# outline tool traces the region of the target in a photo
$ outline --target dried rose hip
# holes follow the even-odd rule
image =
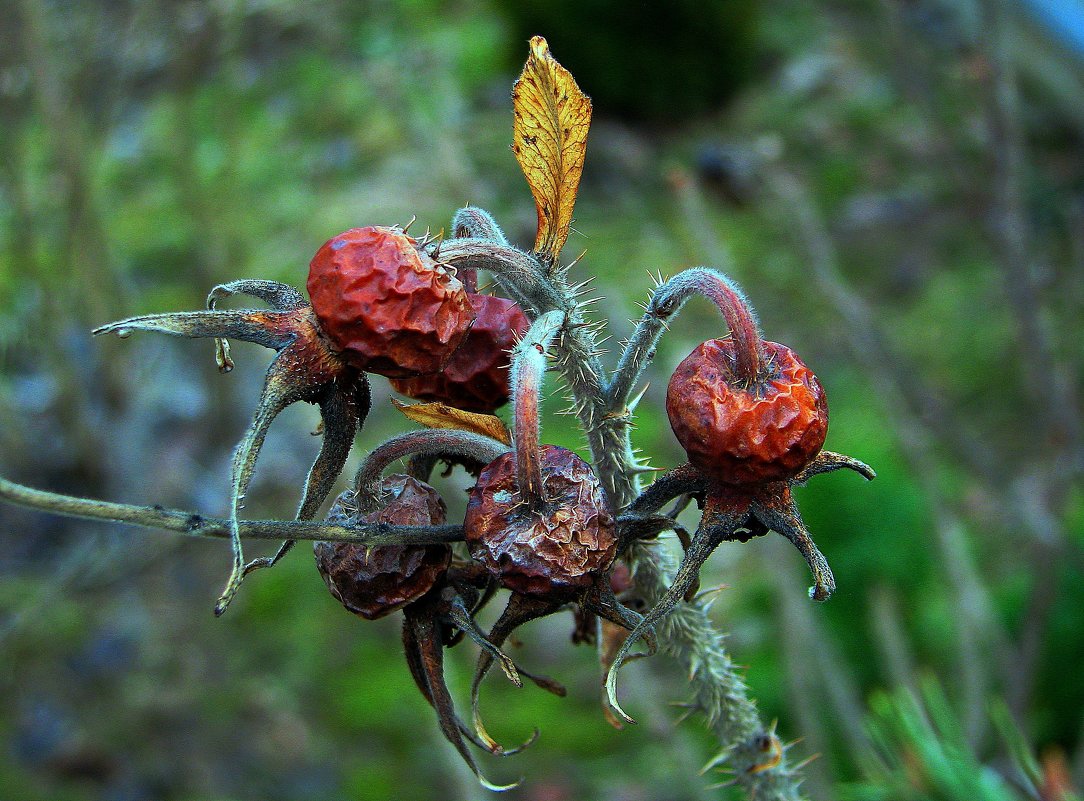
[[[771,342],[760,342],[765,374],[751,381],[738,373],[734,338],[708,340],[696,348],[676,369],[668,386],[666,408],[674,432],[693,465],[709,476],[727,484],[747,484],[788,479],[805,467],[819,452],[825,440],[828,424],[828,412],[825,394],[814,373],[787,347]]]
[[[348,363],[359,369],[395,378],[405,378],[439,371],[461,344],[475,316],[463,284],[418,246],[418,242],[397,228],[372,226],[348,230],[325,243],[311,260],[307,289],[324,335]]]
[[[483,563],[508,588],[525,595],[570,598],[595,585],[597,575],[608,568],[614,559],[617,543],[614,517],[607,508],[599,482],[588,464],[571,451],[554,445],[542,445],[539,450],[544,501],[536,510],[521,501],[517,487],[516,459],[513,452],[500,456],[482,471],[469,499],[464,524],[468,547],[473,557]]]
[[[368,620],[383,617],[422,597],[441,579],[450,564],[451,548],[447,545],[404,546],[400,545],[366,546],[353,543],[315,542],[314,549],[318,568],[332,594],[350,611]],[[363,523],[386,523],[400,525],[433,525],[445,522],[446,506],[435,490],[427,484],[405,475],[392,475],[381,481],[382,509],[366,515],[360,515],[354,504],[357,496],[350,490],[337,499],[328,517],[328,522],[344,525]]]
[[[459,409],[489,414],[506,403],[511,395],[509,380],[509,352],[530,323],[517,303],[500,297],[470,293],[469,297],[476,316],[475,322],[461,344],[440,372],[407,379],[393,379],[390,384],[398,392],[418,400],[442,402]]]

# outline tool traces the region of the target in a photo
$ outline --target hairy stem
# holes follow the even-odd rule
[[[514,443],[517,465],[517,475],[520,498],[530,509],[537,510],[545,500],[539,450],[540,438],[539,406],[544,374],[547,367],[547,350],[560,330],[564,319],[563,311],[551,311],[539,317],[513,351],[511,378],[514,400]]]
[[[573,395],[576,413],[587,436],[595,467],[611,507],[618,512],[638,494],[637,472],[640,468],[628,442],[628,416],[610,415],[605,401],[604,370],[598,357],[594,335],[584,319],[571,288],[562,274],[550,278],[535,257],[520,250],[485,239],[464,238],[447,241],[441,248],[441,260],[461,268],[465,266],[488,270],[532,320],[554,309],[565,312],[564,328],[554,344],[557,365]]]
[[[508,446],[497,440],[467,431],[444,429],[422,429],[408,432],[386,441],[372,451],[361,464],[355,476],[354,485],[358,493],[359,508],[364,511],[375,509],[379,502],[379,484],[383,471],[396,460],[419,454],[463,458],[487,464],[509,450]]]
[[[740,289],[723,274],[707,268],[697,267],[686,270],[664,283],[654,292],[636,329],[625,348],[607,391],[608,410],[613,413],[624,409],[631,393],[650,360],[658,340],[672,318],[678,313],[686,301],[697,293],[709,298],[719,308],[737,345],[738,370],[751,384],[759,378],[763,370],[759,326]]]
[[[676,659],[689,677],[690,705],[704,714],[720,745],[720,752],[709,765],[725,763],[733,772],[733,781],[744,789],[749,799],[776,801],[798,801],[803,798],[799,790],[800,776],[788,766],[785,756],[769,768],[772,747],[778,742],[771,728],[764,725],[741,677],[725,648],[722,635],[714,627],[702,602],[677,604],[670,614],[655,624],[661,650]],[[669,587],[677,566],[665,549],[651,545],[637,544],[631,550],[629,558],[637,591],[650,607],[657,605]]]

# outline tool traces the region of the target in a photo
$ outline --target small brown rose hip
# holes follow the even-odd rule
[[[393,379],[390,384],[398,392],[421,401],[438,401],[463,410],[489,414],[509,401],[511,393],[509,382],[509,352],[530,324],[519,306],[512,301],[494,295],[468,294],[476,316],[475,322],[461,344],[440,372],[408,379]]]
[[[712,339],[698,346],[676,369],[668,386],[666,408],[674,432],[693,465],[710,477],[728,484],[749,484],[791,479],[817,455],[825,440],[828,424],[827,398],[815,375],[789,348],[773,342],[761,342],[767,374],[754,383],[737,376],[734,339]]]
[[[593,586],[597,575],[613,562],[617,543],[614,517],[608,510],[598,481],[588,464],[570,451],[553,445],[542,445],[540,452],[544,502],[535,511],[521,501],[517,487],[516,458],[512,452],[499,457],[484,469],[470,495],[464,525],[469,551],[506,587],[522,594],[548,598],[571,598]]]
[[[391,545],[368,547],[352,543],[315,542],[314,549],[318,568],[332,594],[350,611],[368,620],[383,617],[422,597],[431,589],[446,571],[451,559],[451,548],[446,545],[411,546]],[[328,522],[349,526],[361,523],[385,523],[399,525],[431,525],[444,523],[446,511],[444,502],[431,486],[404,475],[393,475],[381,480],[382,509],[361,517],[353,506],[356,494],[347,491],[337,499],[328,516]]]
[[[342,358],[357,369],[399,379],[439,371],[459,346],[475,318],[463,284],[420,249],[417,242],[399,229],[372,226],[348,230],[325,243],[311,261],[307,288],[323,333]]]

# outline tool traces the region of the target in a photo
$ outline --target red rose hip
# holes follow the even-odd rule
[[[517,304],[504,298],[482,294],[468,293],[476,319],[463,341],[441,371],[408,379],[393,379],[390,384],[398,392],[421,401],[438,401],[463,410],[489,414],[506,403],[511,395],[509,380],[509,352],[528,327],[529,321]]]
[[[323,333],[343,359],[358,369],[399,379],[439,371],[462,342],[475,317],[463,284],[428,255],[415,240],[396,228],[372,226],[352,229],[332,238],[320,248],[311,261],[307,288]]]
[[[724,338],[703,342],[675,369],[667,391],[666,409],[675,435],[688,454],[690,462],[708,476],[728,484],[749,484],[790,479],[817,456],[824,442],[829,424],[826,396],[814,373],[789,348],[773,342],[760,342],[766,374],[751,382],[739,373],[734,338]]]

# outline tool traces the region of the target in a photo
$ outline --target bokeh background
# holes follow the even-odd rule
[[[467,201],[490,209],[520,246],[533,242],[534,206],[510,150],[510,89],[532,34],[542,34],[596,104],[569,257],[587,250],[575,273],[594,278],[617,350],[651,285],[647,273],[706,263],[728,271],[747,289],[769,338],[790,344],[819,373],[833,407],[828,447],[868,461],[880,474],[871,485],[848,473],[818,478],[797,497],[841,587],[828,604],[811,605],[801,558],[778,536],[720,548],[703,583],[724,584],[712,611],[763,712],[807,764],[805,788],[814,799],[1065,799],[1084,784],[1084,507],[1079,393],[1084,302],[1084,16],[1079,3],[924,0],[645,2],[470,0],[2,1],[0,21],[0,472],[32,486],[120,501],[224,513],[231,448],[247,424],[270,352],[239,343],[232,375],[216,373],[210,343],[151,337],[92,341],[92,326],[137,313],[200,308],[211,285],[250,276],[302,285],[309,257],[329,236],[354,225],[407,223],[439,231]],[[226,544],[0,509],[0,799],[49,801],[215,799],[474,799],[487,797],[444,741],[402,663],[396,618],[368,624],[345,613],[327,593],[304,546],[273,571],[253,575],[224,619],[210,614],[230,561]],[[570,645],[570,615],[524,628],[521,661],[566,682],[568,699],[488,681],[482,701],[493,733],[510,742],[541,728],[539,743],[513,760],[481,759],[492,779],[527,778],[509,799],[729,799],[725,774],[698,772],[717,750],[696,718],[678,724],[684,680],[662,656],[628,666],[621,682],[640,725],[617,733],[599,713],[596,654]],[[315,409],[295,407],[279,418],[259,463],[246,515],[290,518],[315,447]],[[634,437],[659,468],[682,460],[661,408],[668,372],[698,341],[723,330],[716,311],[694,300],[661,343]],[[407,427],[376,378],[375,406],[357,452]],[[546,439],[582,448],[557,392],[547,404]],[[463,645],[449,657],[453,689],[463,704],[474,655]],[[439,484],[456,509],[470,480],[456,474]]]

